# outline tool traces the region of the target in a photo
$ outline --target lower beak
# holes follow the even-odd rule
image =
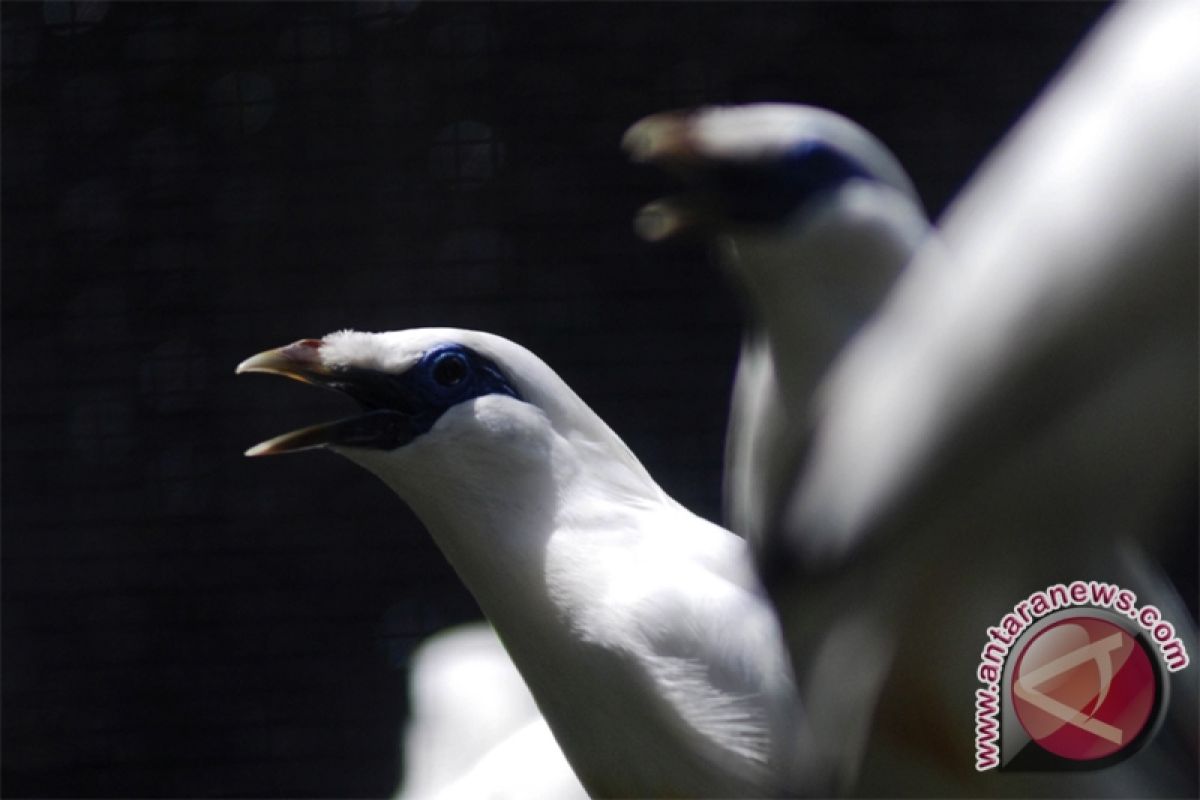
[[[647,242],[661,242],[671,239],[677,239],[702,232],[709,226],[714,218],[713,212],[692,198],[681,196],[659,199],[648,204],[638,211],[634,221],[634,229],[638,236]]]
[[[354,447],[379,447],[383,441],[394,441],[398,444],[411,437],[405,435],[409,428],[407,418],[396,412],[385,410],[376,410],[368,413],[331,422],[311,426],[280,435],[249,448],[244,454],[249,457],[265,456],[331,446]]]

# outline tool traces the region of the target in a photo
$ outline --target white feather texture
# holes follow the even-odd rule
[[[898,160],[869,131],[836,113],[807,105],[757,104],[653,115],[631,127],[625,144],[636,160],[660,163],[692,184],[690,194],[654,206],[717,209],[700,217],[698,227],[715,242],[720,264],[745,295],[748,320],[732,394],[726,449],[725,506],[732,529],[750,539],[766,569],[773,568],[779,521],[789,501],[814,419],[815,393],[830,365],[872,315],[915,252],[931,240],[931,228],[911,182]],[[792,790],[812,793],[834,780],[849,786],[862,758],[876,698],[893,649],[870,618],[855,618],[834,605],[819,611],[834,633],[819,654],[799,635],[789,641],[807,707],[817,710],[824,722],[819,737],[793,752]],[[760,218],[744,218],[728,211],[748,207],[766,211]],[[830,174],[830,162],[844,166]]]
[[[871,794],[1170,796],[1196,793],[1196,670],[1173,678],[1170,718],[1156,739],[1136,757],[1103,771],[1062,773],[976,772],[970,769],[975,676],[986,630],[1020,599],[1053,583],[1082,579],[1108,581],[1135,590],[1140,600],[1172,608],[1190,650],[1196,643],[1194,623],[1144,554],[1158,545],[1161,514],[1190,473],[1197,435],[1197,272],[1200,92],[1200,5],[1158,1],[1118,6],[972,180],[940,225],[940,247],[920,250],[867,330],[839,358],[819,392],[814,438],[780,536],[796,570],[771,581],[790,641],[804,643],[797,669],[803,688],[855,680],[858,694],[877,694],[865,757],[852,775],[855,791]],[[887,671],[850,677],[865,643],[889,655]],[[837,726],[846,719],[838,705],[813,702],[808,710],[816,730]],[[845,621],[874,634],[844,644]]]
[[[873,312],[930,228],[916,200],[883,184],[853,179],[780,228],[726,231],[720,248],[721,258],[745,289],[755,313],[740,358],[727,441],[727,504],[734,529],[761,545],[769,520],[778,516],[811,424],[813,394],[832,361]]]
[[[775,619],[761,593],[744,543],[736,536],[691,514],[664,494],[625,445],[548,366],[526,349],[494,335],[451,329],[424,329],[380,334],[337,333],[325,339],[319,352],[333,365],[404,371],[433,346],[459,343],[494,362],[523,399],[492,393],[449,407],[429,430],[398,449],[334,448],[379,476],[413,508],[495,627],[582,783],[593,796],[629,797],[765,795],[778,789],[777,749],[789,747],[796,732],[798,705]]]
[[[545,720],[536,714],[532,719],[517,728],[490,749],[463,774],[431,796],[429,800],[585,800],[588,796],[564,757]]]

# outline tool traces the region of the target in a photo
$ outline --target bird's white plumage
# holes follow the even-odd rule
[[[854,792],[894,794],[1012,792],[1122,794],[1183,789],[1195,784],[1156,749],[1105,774],[980,776],[968,767],[975,664],[985,628],[1028,591],[1083,575],[1124,583],[1160,603],[1161,581],[1129,547],[1195,450],[1196,115],[1200,60],[1192,40],[1196,6],[1163,2],[1120,11],[991,161],[946,218],[946,245],[926,248],[869,330],[825,373],[854,330],[925,235],[925,222],[901,169],[878,165],[882,181],[850,181],[776,230],[726,231],[723,256],[756,302],[758,326],[748,338],[735,403],[730,483],[756,542],[782,540],[797,569],[773,586],[818,739],[807,738],[774,617],[763,601],[743,543],[671,502],[612,431],[537,357],[498,336],[448,329],[330,335],[320,348],[329,365],[390,372],[409,370],[430,347],[456,341],[498,363],[521,397],[487,393],[446,410],[429,430],[398,449],[335,448],[379,476],[413,507],[491,619],[545,714],[487,756],[460,787],[484,787],[490,767],[553,733],[590,793],[614,796],[766,794],[780,788],[819,793],[830,765]],[[688,130],[687,158],[768,159],[793,142],[801,118],[785,107],[713,110]],[[652,127],[638,146],[652,152],[664,142]],[[816,134],[838,137],[842,128],[817,126]]]
[[[733,193],[774,189],[779,207],[762,221],[709,216],[704,232],[714,239],[720,263],[747,297],[749,317],[734,383],[726,448],[725,503],[731,527],[751,540],[769,568],[777,522],[788,503],[813,421],[815,393],[830,364],[872,314],[915,251],[930,238],[930,226],[908,176],[893,155],[876,138],[856,124],[828,110],[805,106],[758,104],[652,116],[634,126],[627,135],[627,146],[640,161],[657,161],[693,180],[697,205],[734,209],[747,204]],[[872,616],[847,614],[835,602],[821,610],[832,634],[824,639],[788,635],[793,662],[798,668],[805,703],[823,719],[820,736],[791,755],[798,768],[791,789],[805,792],[822,791],[831,780],[849,786],[867,740],[875,702],[892,653],[892,644]],[[830,161],[806,157],[829,150],[853,167],[829,185],[801,192]],[[747,178],[727,183],[707,177],[734,172]],[[797,190],[780,189],[775,180],[793,181]]]
[[[792,477],[803,437],[800,426],[791,422],[781,395],[770,343],[762,329],[744,332],[730,400],[730,412],[726,430],[723,482],[723,503],[725,517],[731,529],[753,542],[761,542]]]
[[[429,800],[585,800],[588,796],[564,757],[548,725],[540,715],[536,715],[497,743],[454,780],[432,795],[424,795]]]
[[[491,393],[449,407],[428,431],[393,450],[332,446],[383,479],[412,507],[488,616],[529,686],[552,731],[589,792],[605,796],[721,796],[769,794],[777,788],[778,750],[790,745],[797,719],[797,701],[774,616],[761,594],[743,541],[686,511],[660,489],[625,445],[548,366],[526,349],[495,335],[452,329],[423,329],[379,334],[341,332],[324,339],[318,352],[334,366],[381,370],[408,369],[429,349],[454,342],[493,361],[522,399]]]
[[[345,329],[327,335],[321,339],[320,356],[323,363],[331,367],[355,366],[364,369],[393,374],[404,372],[415,364],[423,349],[419,346],[409,347],[394,346],[396,339],[395,335],[362,332],[350,329]],[[435,331],[429,341],[438,340]]]
[[[845,152],[853,155],[869,173],[892,188],[915,199],[916,193],[910,178],[895,158],[869,132],[848,118],[824,108],[765,102],[738,106],[710,106],[686,114],[656,115],[633,126],[625,136],[625,147],[637,161],[670,161],[686,169],[684,163],[715,162],[772,165],[799,143],[807,141],[834,143]]]
[[[798,466],[811,429],[814,395],[831,362],[855,336],[929,232],[929,224],[914,194],[896,189],[894,178],[890,182],[853,179],[801,209],[779,227],[726,228],[720,253],[726,266],[744,288],[754,310],[735,381],[726,460],[727,507],[733,526],[771,558],[771,535],[792,492]],[[838,620],[832,636],[824,640],[785,632],[807,704],[824,713],[822,734],[797,761],[819,764],[819,772],[845,787],[862,759],[881,676],[885,674],[892,647],[873,618],[843,614],[837,606],[825,609],[827,620]],[[842,146],[859,148],[863,161],[891,163],[891,158],[874,139],[863,135]],[[741,130],[744,137],[754,139],[753,113]],[[806,767],[796,782],[806,781],[813,770]]]
[[[1154,515],[1195,456],[1196,218],[1200,53],[1192,42],[1200,13],[1194,5],[1163,3],[1120,10],[953,206],[942,240],[920,241],[924,222],[911,202],[883,228],[898,235],[893,247],[864,246],[836,189],[777,225],[727,226],[723,260],[744,283],[754,312],[735,388],[726,481],[735,523],[771,554],[792,556],[794,569],[773,569],[773,589],[813,729],[822,733],[814,748],[818,761],[832,763],[846,789],[891,794],[995,791],[1122,794],[1186,790],[1187,776],[1156,749],[1098,779],[1096,775],[979,775],[969,768],[974,668],[985,629],[1029,591],[1083,575],[1119,582],[1151,601],[1182,609],[1143,554],[1120,539],[1154,540]],[[666,126],[634,126],[633,149],[680,172],[710,161],[770,166],[803,132],[801,111],[774,106],[705,110]],[[805,277],[815,263],[892,274],[918,255],[866,335],[852,339],[829,324],[830,284]],[[1194,681],[1183,681],[1183,738],[1195,745]],[[888,202],[877,186],[861,190],[864,207],[880,209]],[[884,294],[844,282],[868,309]]]
[[[762,328],[770,347],[783,401],[790,417],[802,424],[808,421],[813,392],[833,359],[870,316],[912,254],[929,233],[929,224],[916,200],[881,183],[852,179],[778,227],[725,231],[721,256],[749,294],[756,317],[753,323]]]
[[[760,544],[787,493],[810,425],[812,394],[830,362],[870,315],[930,229],[911,181],[897,159],[867,130],[835,112],[811,106],[763,103],[651,115],[630,128],[624,143],[634,160],[659,163],[692,184],[687,196],[653,204],[657,208],[683,207],[672,216],[686,218],[688,208],[717,209],[700,215],[692,224],[714,240],[719,261],[747,298],[751,313],[735,379],[727,437],[725,501],[727,518],[735,531]],[[806,183],[832,162],[839,159],[847,171],[845,178],[826,186]],[[726,212],[746,205],[770,208],[769,220],[742,219]],[[743,176],[731,182],[719,177],[731,174]],[[753,191],[773,197],[749,197]]]
[[[524,682],[490,625],[480,622],[444,630],[422,643],[410,662],[410,712],[404,735],[404,781],[397,798],[412,800],[441,800],[487,798],[519,800],[564,800],[587,796],[541,715]]]
[[[817,663],[839,632],[830,625],[830,610],[878,630],[894,653],[888,672],[870,678],[880,698],[856,790],[894,794],[898,779],[916,794],[1022,793],[1127,796],[1195,791],[1195,689],[1192,675],[1179,675],[1166,731],[1136,758],[1099,773],[979,773],[969,769],[976,666],[987,628],[1019,599],[1050,584],[1085,577],[1133,588],[1142,600],[1182,608],[1139,548],[1154,547],[1158,517],[1195,458],[1197,213],[1200,52],[1194,45],[1200,10],[1195,4],[1163,2],[1124,5],[1110,17],[956,200],[941,226],[940,248],[921,250],[872,324],[837,361],[820,392],[815,434],[782,534],[801,567],[790,586],[773,587],[789,638],[800,637]],[[808,710],[817,730],[839,722],[839,709],[813,703]],[[1176,625],[1195,644],[1194,622],[1177,618]],[[1191,743],[1172,756],[1170,731]],[[811,671],[797,664],[803,689]],[[917,705],[922,725],[910,724]]]
[[[1168,359],[1169,339],[1178,337],[1177,358],[1186,359],[1195,324],[1197,154],[1200,59],[1190,41],[1198,13],[1194,4],[1166,2],[1118,13],[993,156],[952,207],[941,227],[947,248],[923,253],[870,332],[838,367],[827,391],[829,406],[806,490],[814,514],[818,493],[827,519],[804,545],[812,550],[845,548],[855,531],[869,529],[934,459],[931,454],[977,440],[971,431],[991,424],[971,416],[1009,407],[986,399],[998,395],[1016,398],[1025,390],[1044,409],[1096,382],[1142,347],[1156,348]],[[1161,398],[1186,397],[1191,370],[1180,360],[1180,384]],[[1187,406],[1162,409],[1180,420]],[[865,463],[858,454],[869,448],[876,455]],[[1020,420],[1001,423],[1013,431]]]

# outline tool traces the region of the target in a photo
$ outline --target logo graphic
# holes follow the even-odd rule
[[[1169,673],[1182,669],[1190,663],[1183,644],[1155,606],[1137,607],[1134,593],[1109,584],[1077,581],[1067,586],[1055,585],[1020,602],[988,634],[977,675],[984,687],[976,691],[976,768],[1031,771],[1098,769],[1132,756],[1153,737],[1169,701]]]
[[[1071,616],[1031,637],[1018,657],[1011,679],[1014,711],[1021,726],[1031,739],[1046,750],[1065,759],[1090,760],[1113,755],[1136,739],[1151,719],[1158,693],[1156,669],[1144,647],[1119,625],[1090,616]]]

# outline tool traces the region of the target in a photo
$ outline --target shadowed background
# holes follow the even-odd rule
[[[648,247],[632,235],[632,214],[667,185],[655,174],[628,166],[617,146],[623,129],[645,113],[701,103],[777,99],[826,105],[863,123],[894,149],[936,215],[1107,6],[1084,3],[489,4],[390,2],[251,4],[12,2],[2,4],[3,104],[3,786],[5,797],[386,796],[400,779],[407,654],[427,634],[479,612],[414,518],[379,481],[328,453],[249,461],[240,453],[260,439],[349,410],[336,396],[257,376],[234,379],[233,367],[252,352],[345,327],[374,330],[445,324],[496,331],[537,351],[621,434],[670,493],[700,514],[718,519],[723,428],[738,337],[738,302],[698,246]]]

